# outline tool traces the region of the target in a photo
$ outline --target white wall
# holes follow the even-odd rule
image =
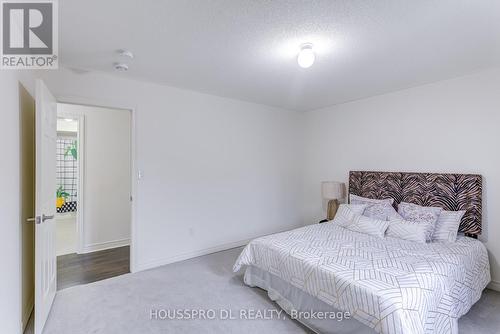
[[[104,108],[76,105],[58,104],[58,115],[84,116],[84,153],[79,155],[79,159],[84,162],[83,207],[83,227],[83,243],[81,251],[87,252],[128,245],[130,240],[131,212],[130,198],[131,192],[131,112],[126,110]]]
[[[239,245],[251,238],[300,226],[301,133],[300,114],[266,106],[203,94],[96,73],[78,75],[68,70],[43,72],[43,77],[51,91],[62,101],[80,102],[109,107],[134,108],[135,118],[137,168],[143,172],[143,178],[137,185],[133,259],[133,269],[139,270],[223,248]]]
[[[486,244],[489,251],[493,279],[497,284],[493,287],[500,288],[500,208],[500,155],[497,148],[500,143],[500,69],[493,69],[468,76],[356,101],[306,113],[304,117],[306,129],[305,138],[304,219],[311,223],[325,215],[321,210],[320,184],[321,180],[339,180],[347,182],[349,170],[364,170],[475,173],[482,174],[484,179],[483,208],[483,221],[484,233],[481,238]]]

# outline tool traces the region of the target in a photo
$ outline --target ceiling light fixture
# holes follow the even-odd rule
[[[313,46],[311,43],[307,43],[302,45],[299,53],[297,59],[298,65],[303,68],[308,68],[312,66],[315,60],[315,54],[313,50]]]
[[[118,71],[123,72],[128,71],[129,67],[127,64],[123,63],[115,63],[114,66],[115,70]]]

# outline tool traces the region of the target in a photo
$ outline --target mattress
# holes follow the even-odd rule
[[[480,297],[482,291],[490,281],[489,264],[486,249],[480,241],[466,237],[459,237],[455,243],[444,242],[423,244],[394,238],[379,238],[345,229],[332,223],[309,226],[256,239],[247,245],[235,263],[233,270],[237,271],[243,266],[252,266],[267,272],[337,310],[346,311],[355,319],[378,333],[458,333],[458,318],[467,312]]]

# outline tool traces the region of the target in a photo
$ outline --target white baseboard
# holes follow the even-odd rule
[[[488,288],[492,290],[499,291],[500,293],[500,282],[496,281],[491,281],[487,287]]]
[[[247,245],[251,241],[259,236],[248,239],[245,239],[220,245],[203,249],[185,253],[172,256],[142,263],[136,264],[131,271],[136,272],[145,270],[169,264],[189,259],[196,257],[227,250],[234,248],[243,246]],[[290,230],[302,226],[291,226],[291,227],[277,231],[270,234],[278,233]]]
[[[77,253],[82,254],[89,253],[98,251],[130,245],[130,240],[128,237],[127,239],[123,239],[105,242],[100,243],[96,243],[87,245],[79,252]]]
[[[24,333],[30,317],[34,309],[34,296],[32,296],[26,305],[23,310],[21,328],[22,326],[22,332]]]
[[[169,257],[163,258],[148,262],[139,264],[134,268],[134,272],[141,271],[165,265],[189,259],[200,256],[207,255],[213,253],[230,249],[243,246],[249,243],[254,238],[224,244],[217,246],[199,250],[185,253]]]

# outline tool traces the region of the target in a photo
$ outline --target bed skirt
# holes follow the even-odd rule
[[[353,318],[350,318],[348,313],[338,310],[292,285],[286,282],[280,278],[266,271],[260,269],[254,266],[247,266],[244,277],[245,284],[251,287],[258,287],[267,291],[269,298],[274,301],[293,319],[298,321],[316,333],[327,334],[345,334],[349,333],[372,334],[377,332]]]

